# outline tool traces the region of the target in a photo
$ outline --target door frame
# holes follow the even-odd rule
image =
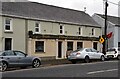
[[[12,41],[11,46],[11,50],[13,50],[13,38],[11,37],[5,37],[3,41],[3,48],[4,46],[3,50],[5,50],[5,39],[7,38],[11,38],[11,43]]]

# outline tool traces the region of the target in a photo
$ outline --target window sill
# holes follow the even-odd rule
[[[35,54],[45,54],[45,52],[35,52]]]
[[[13,31],[9,30],[10,31],[6,30],[3,32],[8,33],[13,33]]]

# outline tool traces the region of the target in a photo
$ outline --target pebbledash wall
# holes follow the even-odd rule
[[[40,28],[41,33],[39,34],[38,32],[36,35],[34,28],[35,30],[35,28],[31,26],[35,26],[35,22],[37,21],[33,21],[29,20],[28,23],[28,31],[33,31],[33,35],[28,40],[28,49],[29,55],[33,55],[47,58],[55,58],[57,59],[62,58],[66,58],[66,53],[69,49],[70,51],[68,44],[70,42],[72,43],[71,50],[75,50],[80,46],[84,48],[85,47],[92,48],[95,46],[92,44],[97,43],[97,50],[101,50],[100,48],[100,44],[98,40],[98,36],[100,36],[101,32],[101,28],[95,27],[94,26],[95,30],[95,35],[90,35],[92,32],[92,28],[94,27],[87,26],[83,26],[77,25],[60,23],[50,22],[39,21],[41,29]],[[43,51],[41,52],[36,52],[36,41],[42,41],[44,46]],[[64,34],[60,34],[60,25],[62,24],[64,27]],[[77,33],[79,28],[80,27],[82,28],[81,33],[81,35],[80,35]],[[82,43],[82,45],[77,45],[80,43]]]
[[[63,8],[59,7],[46,5],[44,4],[31,2],[27,3],[5,3],[4,1],[3,6],[2,13],[0,16],[0,50],[5,50],[5,45],[9,45],[4,43],[6,38],[11,38],[10,50],[20,50],[28,54],[28,55],[37,56],[44,58],[62,59],[66,58],[66,52],[70,50],[75,50],[81,47],[83,48],[85,47],[94,48],[98,50],[101,50],[101,45],[99,42],[99,38],[98,38],[101,34],[101,27],[87,14],[83,12],[70,9]],[[6,24],[6,20],[10,19],[10,26],[11,30],[7,31],[5,30]],[[51,15],[48,13],[54,12],[51,14],[56,13],[53,11],[65,12],[65,13],[56,16],[56,15],[49,16]],[[39,8],[41,8],[40,10],[44,13],[38,16],[37,15],[36,13],[34,16],[34,13],[38,12]],[[49,9],[48,8],[53,10],[48,12],[45,12]],[[29,10],[25,7],[30,7]],[[78,16],[77,16],[73,14],[78,14]],[[44,16],[45,13],[46,13],[48,14]],[[36,12],[33,10],[37,10]],[[66,13],[68,14],[66,15],[64,14]],[[23,8],[24,6],[24,9],[20,9]],[[29,12],[30,10],[31,12],[31,13]],[[37,9],[34,8],[36,7]],[[57,17],[60,16],[62,17]],[[53,19],[54,17],[54,21]]]

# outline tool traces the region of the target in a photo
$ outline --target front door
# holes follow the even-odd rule
[[[93,42],[93,48],[97,50],[97,42]]]
[[[60,40],[58,43],[58,58],[62,58],[62,42]]]
[[[5,38],[5,50],[12,50],[12,38]]]

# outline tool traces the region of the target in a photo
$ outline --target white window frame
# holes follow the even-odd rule
[[[13,30],[13,23],[12,25],[13,19],[9,18],[5,18],[4,28],[5,32],[12,32]],[[6,25],[9,25],[10,26],[10,30],[8,30],[6,29]],[[10,20],[10,24],[6,24],[6,20]]]
[[[46,43],[45,40],[35,40],[34,45],[34,52],[38,54],[45,53],[46,51],[45,49],[46,45],[45,47]],[[43,42],[44,42],[44,51],[42,52],[36,52],[36,41]]]
[[[61,24],[60,23],[59,29],[59,31],[62,31],[62,33],[58,32],[61,34],[64,34],[64,26]],[[61,25],[62,27],[62,29],[60,29]]]
[[[35,23],[35,33],[38,33],[36,34],[41,33],[41,27],[40,22],[36,22]],[[36,29],[39,29],[39,32],[36,32]],[[38,23],[39,26],[37,28],[36,25]]]

